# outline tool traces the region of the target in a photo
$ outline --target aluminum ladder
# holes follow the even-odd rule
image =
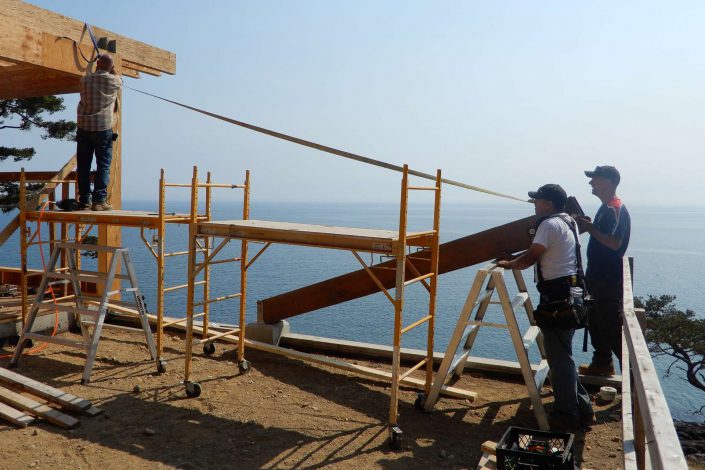
[[[521,271],[517,270],[512,271],[518,290],[517,295],[511,300],[504,279],[504,269],[490,263],[478,271],[464,305],[433,385],[424,405],[425,411],[431,411],[438,399],[440,391],[450,375],[461,376],[480,328],[489,327],[507,329],[511,338],[539,427],[543,430],[549,430],[548,419],[540,397],[540,391],[548,375],[549,370],[543,345],[543,339],[539,327],[535,325],[531,301]],[[493,323],[483,321],[489,304],[501,305],[506,323]],[[531,325],[522,337],[515,314],[523,307]],[[542,361],[536,366],[532,366],[529,357],[529,350],[536,343]],[[496,292],[499,300],[491,300]],[[457,351],[462,342],[462,349]],[[471,318],[473,310],[476,314]]]
[[[129,293],[134,296],[134,303],[120,302],[120,305],[128,305],[136,308],[152,360],[157,361],[157,369],[159,373],[164,366],[158,361],[145,303],[137,282],[136,273],[127,248],[83,244],[71,242],[56,242],[49,263],[46,268],[18,344],[10,361],[10,367],[16,367],[24,349],[33,340],[86,350],[86,361],[81,382],[86,385],[89,381],[103,327],[113,327],[104,323],[110,298]],[[41,307],[48,307],[74,315],[80,326],[83,339],[79,341],[31,332]],[[78,250],[106,252],[112,254],[107,273],[77,269]],[[75,306],[55,302],[50,298],[45,300],[45,293],[48,286],[69,283],[74,291]],[[81,282],[99,283],[103,285],[102,294],[96,301],[89,301],[81,294]],[[57,270],[56,265],[63,250],[68,261],[68,270]],[[131,285],[125,288],[119,287],[113,289],[114,280],[126,281]],[[118,269],[121,259],[127,274],[118,274]],[[136,328],[119,327],[132,330]],[[88,329],[93,326],[92,334]]]

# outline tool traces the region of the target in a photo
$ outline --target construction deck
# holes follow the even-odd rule
[[[347,249],[379,253],[393,253],[399,242],[399,231],[304,224],[283,222],[266,221],[247,219],[249,220],[235,220],[200,222],[197,227],[197,235],[202,236],[211,236],[244,239],[252,241],[279,243],[338,249]],[[434,231],[406,232],[406,244],[412,246],[428,246],[434,235]]]
[[[112,225],[124,227],[157,227],[160,221],[160,216],[159,212],[118,210],[102,211],[82,210],[76,211],[47,210],[43,211],[28,211],[24,213],[28,221],[37,221],[59,223],[94,225]],[[185,214],[168,213],[164,215],[164,223],[188,224],[190,221],[190,214]],[[199,220],[205,220],[205,217],[199,217]]]

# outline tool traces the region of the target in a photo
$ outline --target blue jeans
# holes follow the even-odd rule
[[[79,195],[80,202],[87,203],[91,201],[90,171],[94,152],[95,154],[97,168],[92,195],[93,202],[105,202],[107,198],[107,189],[110,178],[110,168],[112,157],[113,133],[111,129],[100,131],[88,131],[77,129],[77,171]]]
[[[579,420],[580,415],[594,413],[589,395],[580,382],[578,376],[575,364],[572,357],[572,341],[575,329],[542,329],[546,357],[550,370],[550,379],[554,394],[555,410]]]

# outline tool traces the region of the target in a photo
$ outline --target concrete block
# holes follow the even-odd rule
[[[290,333],[290,323],[284,320],[273,324],[268,324],[261,322],[247,323],[245,333],[247,338],[256,341],[277,346],[282,336]]]

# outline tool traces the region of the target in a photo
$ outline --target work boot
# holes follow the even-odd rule
[[[592,376],[596,376],[609,377],[615,374],[615,369],[613,363],[606,364],[605,365],[593,363],[587,364],[581,364],[578,369],[579,374],[583,375]]]
[[[93,212],[94,211],[108,211],[113,210],[113,208],[111,204],[110,205],[107,201],[103,201],[101,202],[95,202],[92,207]]]
[[[78,208],[78,210],[87,210],[91,209],[92,205],[92,204],[90,200],[86,200],[88,201],[79,201]]]
[[[588,429],[597,422],[595,412],[590,412],[592,413],[581,413],[580,416],[580,423],[582,427]]]

